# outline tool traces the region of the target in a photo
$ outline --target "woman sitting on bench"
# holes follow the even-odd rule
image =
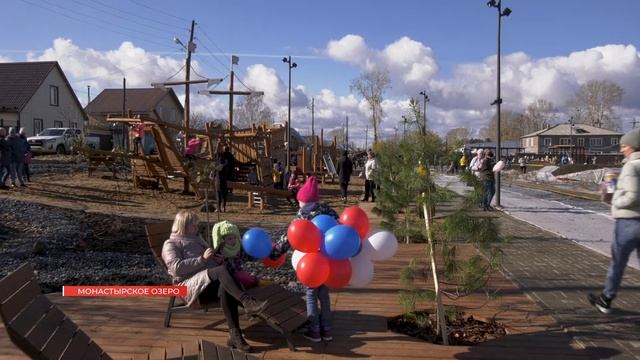
[[[192,306],[203,305],[219,299],[230,330],[230,334],[227,345],[244,351],[251,351],[250,347],[244,339],[240,330],[237,312],[238,305],[242,305],[248,314],[260,313],[267,306],[267,301],[258,301],[246,294],[237,284],[225,266],[223,255],[216,252],[207,245],[203,239],[198,236],[198,217],[193,211],[181,210],[175,217],[170,238],[164,242],[162,253],[162,258],[166,265],[175,285],[187,286],[187,295],[185,299],[187,305]]]

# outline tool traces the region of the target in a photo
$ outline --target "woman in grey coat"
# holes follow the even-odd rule
[[[612,218],[615,218],[615,229],[611,260],[604,288],[600,295],[589,294],[588,299],[600,312],[607,314],[611,312],[611,303],[616,296],[622,281],[624,271],[630,256],[634,250],[640,260],[640,129],[634,129],[625,134],[620,141],[620,151],[624,156],[624,165],[618,178],[611,205]]]
[[[162,253],[162,258],[166,265],[175,285],[187,286],[187,295],[184,299],[189,306],[203,305],[219,298],[226,319],[230,330],[229,346],[246,351],[251,349],[243,338],[238,324],[230,314],[233,314],[232,307],[242,305],[248,314],[252,314],[262,311],[267,305],[266,301],[257,301],[245,293],[236,283],[224,264],[224,257],[210,248],[198,234],[198,218],[195,213],[182,209],[175,217],[170,238],[164,242]]]
[[[20,186],[24,187],[26,186],[24,182],[22,174],[23,170],[25,150],[25,146],[23,140],[19,136],[15,128],[11,127],[9,130],[9,135],[7,139],[8,144],[11,149],[10,167],[11,173],[12,186],[16,186],[16,177],[20,181]]]

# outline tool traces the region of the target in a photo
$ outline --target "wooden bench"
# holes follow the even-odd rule
[[[258,300],[269,300],[267,308],[258,314],[253,315],[254,317],[264,321],[271,327],[280,333],[285,337],[288,346],[291,351],[295,351],[295,347],[292,339],[292,333],[307,322],[306,309],[306,305],[302,297],[291,292],[278,285],[272,285],[257,287],[247,290],[247,293]],[[165,240],[169,238],[171,232],[172,222],[160,222],[162,223],[150,224],[145,225],[149,245],[156,259],[166,272],[167,269],[161,257],[162,249]],[[179,312],[193,309],[183,304],[176,305],[176,298],[171,296],[165,316],[164,326],[169,328],[172,313]],[[219,306],[219,303],[207,304],[206,312],[209,308]]]
[[[26,263],[0,280],[0,314],[11,341],[29,357],[39,359],[112,359],[109,355],[42,293],[31,265]],[[258,359],[257,357],[235,350],[220,346],[201,339],[198,343],[184,344],[175,347],[159,348],[147,354],[133,356],[132,359],[186,359]]]

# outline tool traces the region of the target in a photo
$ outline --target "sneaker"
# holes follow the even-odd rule
[[[268,302],[267,300],[261,301],[259,301],[251,297],[249,297],[249,298],[241,302],[247,314],[250,315],[262,312],[267,306]]]
[[[322,337],[321,336],[319,327],[308,327],[306,331],[303,334],[304,337],[310,341],[315,342],[313,343],[318,343],[322,341]]]
[[[591,304],[596,307],[597,310],[604,314],[609,314],[612,312],[611,305],[611,300],[606,298],[605,296],[601,294],[602,295],[597,296],[591,293],[588,295],[588,299]]]
[[[243,337],[239,329],[230,329],[229,335],[229,339],[227,341],[227,346],[233,349],[237,349],[246,352],[250,352],[252,349],[250,345],[246,341]]]
[[[323,341],[331,341],[333,340],[331,328],[329,327],[322,327],[320,333],[321,333],[321,337]]]

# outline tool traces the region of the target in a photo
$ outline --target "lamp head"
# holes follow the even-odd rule
[[[499,3],[495,0],[490,0],[487,2],[487,6],[492,7],[498,7],[499,5]]]
[[[297,66],[297,65],[295,62],[291,64],[292,69],[293,68],[296,68]]]
[[[288,63],[288,59],[289,58],[285,57],[281,60],[285,63]]]
[[[502,13],[501,16],[509,16],[512,12],[510,8],[505,8]]]

